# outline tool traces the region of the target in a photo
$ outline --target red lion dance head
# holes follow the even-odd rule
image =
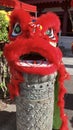
[[[59,85],[60,83],[59,92],[59,97],[58,95],[59,100],[58,104],[59,104],[61,111],[61,116],[64,125],[62,125],[61,130],[67,130],[66,123],[66,117],[63,112],[64,104],[63,98],[66,91],[64,87],[63,86],[63,82],[68,76],[62,61],[62,54],[60,50],[57,46],[58,38],[58,34],[60,30],[60,22],[59,17],[55,14],[51,12],[44,14],[38,18],[37,19],[35,22],[33,22],[31,16],[26,12],[22,9],[15,9],[12,13],[10,17],[9,35],[10,43],[4,47],[4,54],[7,60],[10,67],[11,77],[10,84],[9,82],[9,87],[11,98],[15,98],[14,97],[19,95],[19,82],[20,84],[23,80],[22,76],[22,72],[30,73],[32,74],[47,75],[51,74],[56,71],[58,72],[59,78]]]
[[[26,72],[36,74],[41,74],[43,75],[51,73],[55,71],[55,70],[59,70],[60,66],[62,63],[62,54],[60,50],[57,46],[58,38],[57,34],[59,31],[60,27],[60,23],[59,19],[55,14],[51,13],[51,12],[44,15],[37,19],[38,20],[34,23],[30,20],[32,20],[30,15],[23,10],[19,10],[14,10],[10,18],[10,26],[9,37],[11,41],[9,45],[6,45],[4,53],[9,63],[10,64],[14,64],[14,68],[20,68],[20,70]],[[23,14],[23,18],[22,16],[21,14]]]

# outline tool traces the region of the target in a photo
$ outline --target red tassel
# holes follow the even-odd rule
[[[68,127],[67,117],[64,113],[64,104],[65,106],[64,96],[66,92],[66,88],[65,90],[63,83],[64,85],[64,80],[64,75],[61,75],[62,70],[60,71],[58,72],[60,72],[60,76],[61,76],[63,76],[62,78],[60,77],[59,78],[59,94],[58,99],[59,97],[58,105],[60,108],[60,116],[62,120],[62,125],[60,129],[61,130],[69,130]]]

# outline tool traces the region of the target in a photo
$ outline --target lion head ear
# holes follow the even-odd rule
[[[56,30],[57,34],[60,30],[61,23],[60,20],[59,16],[52,12],[50,12],[46,14],[47,16],[45,17],[48,17],[48,22],[47,20],[48,24],[50,19],[50,23],[51,25],[49,26],[54,26],[52,27]]]
[[[53,12],[49,12],[47,13],[42,15],[38,18],[37,22],[38,24],[39,22],[40,26],[41,24],[45,32],[48,28],[53,28],[56,32],[57,34],[60,30],[60,25],[61,25],[59,17],[54,13]]]
[[[19,8],[17,9],[16,7],[11,13],[10,17],[9,28],[9,38],[10,40],[14,40],[14,39],[22,34],[24,34],[24,38],[27,34],[29,38],[30,33],[29,22],[30,24],[31,18],[31,14],[30,16],[29,12],[27,12],[22,8],[23,9]]]

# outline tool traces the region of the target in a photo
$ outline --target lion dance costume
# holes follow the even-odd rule
[[[12,99],[16,96],[19,96],[20,93],[19,86],[20,83],[23,82],[22,72],[31,74],[44,75],[48,75],[53,73],[56,71],[57,71],[57,75],[55,85],[55,98],[54,109],[53,128],[56,129],[64,130],[68,130],[67,123],[67,118],[65,114],[64,113],[64,94],[66,93],[66,89],[64,87],[64,80],[69,78],[69,76],[65,69],[64,65],[62,61],[62,54],[58,46],[57,47],[58,38],[58,34],[60,30],[60,21],[57,15],[51,12],[44,14],[38,18],[33,22],[33,21],[29,13],[24,11],[23,9],[13,9],[12,14],[11,13],[10,18],[9,35],[10,43],[6,45],[5,46],[4,50],[4,54],[7,60],[10,67],[11,76],[10,81],[10,83],[8,84],[10,95]],[[39,64],[38,62],[39,60]]]

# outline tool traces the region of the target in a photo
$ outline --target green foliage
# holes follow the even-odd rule
[[[8,42],[8,32],[7,27],[8,29],[9,19],[7,17],[7,13],[4,11],[0,11],[0,42]]]
[[[4,51],[0,51],[0,58],[2,56],[3,52]]]
[[[54,102],[54,110],[53,123],[53,129],[58,130],[60,129],[62,122],[60,115],[60,109],[58,105],[58,96],[59,88],[58,77],[57,75],[55,85],[54,96],[55,94],[54,99],[55,97]]]
[[[0,89],[3,91],[4,95],[5,98],[7,91],[7,82],[8,72],[8,68],[7,63],[3,55],[3,50],[0,50]],[[6,11],[2,10],[0,10],[0,43],[3,44],[1,43],[5,43],[9,42],[8,37],[8,30],[7,30],[9,23],[9,18]]]

